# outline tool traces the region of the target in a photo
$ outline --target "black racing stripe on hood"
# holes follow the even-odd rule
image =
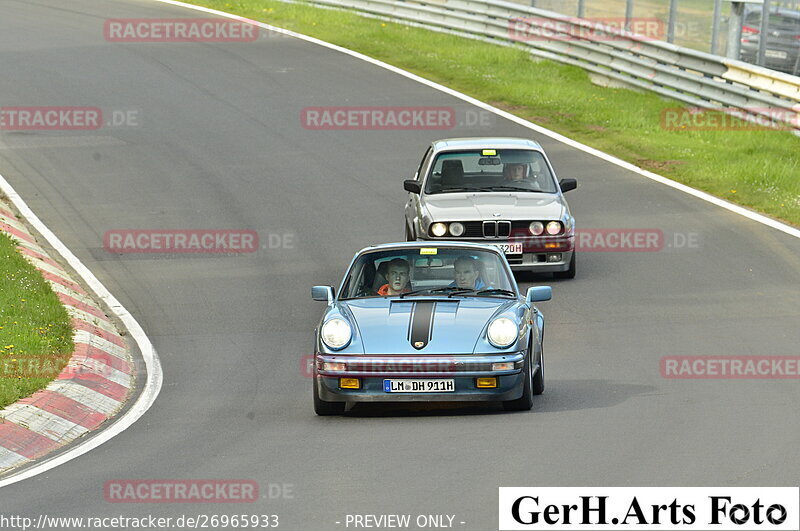
[[[418,350],[425,348],[431,339],[436,302],[420,302],[415,304],[410,317],[410,325],[409,340],[412,346]]]

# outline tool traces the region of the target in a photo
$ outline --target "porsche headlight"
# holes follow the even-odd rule
[[[547,233],[550,235],[555,235],[559,234],[562,230],[562,224],[558,221],[550,221],[546,227]]]
[[[445,235],[447,230],[447,225],[444,223],[437,222],[439,223],[433,223],[430,228],[431,233],[436,237],[440,237]]]
[[[321,337],[326,346],[334,350],[340,349],[346,346],[350,341],[352,334],[351,326],[345,320],[338,318],[333,318],[324,323],[321,329]]]
[[[510,319],[502,317],[493,321],[488,327],[487,334],[489,341],[493,346],[500,348],[504,348],[508,347],[514,343],[518,337],[519,331],[517,324]]]
[[[544,233],[544,226],[542,222],[536,221],[530,223],[529,228],[530,233],[535,236],[538,236]]]
[[[464,234],[465,228],[463,224],[459,222],[454,222],[449,224],[449,230],[452,235],[456,237],[460,237]]]

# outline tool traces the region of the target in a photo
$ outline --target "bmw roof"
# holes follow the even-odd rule
[[[459,138],[441,139],[432,143],[434,151],[452,150],[465,149],[463,150],[488,148],[491,149],[533,149],[542,150],[541,145],[534,141],[529,139],[508,137],[474,137],[470,138]]]
[[[488,250],[500,254],[498,248],[493,245],[473,242],[462,242],[456,241],[438,240],[436,241],[423,241],[401,242],[377,244],[361,249],[357,254],[375,250],[399,248],[424,248],[441,247],[456,248],[475,249]]]

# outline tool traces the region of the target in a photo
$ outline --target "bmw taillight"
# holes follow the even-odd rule
[[[749,42],[748,39],[759,34],[761,32],[757,29],[749,26],[742,26],[742,32],[741,43],[745,43]]]

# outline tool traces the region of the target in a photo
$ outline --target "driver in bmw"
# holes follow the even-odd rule
[[[525,180],[528,178],[527,171],[528,168],[526,164],[516,163],[509,163],[504,166],[504,170],[506,175],[506,180],[517,182]]]

